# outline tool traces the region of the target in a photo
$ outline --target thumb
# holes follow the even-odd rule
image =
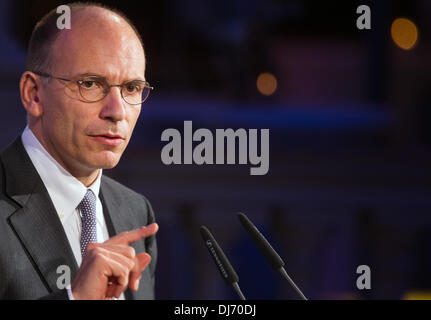
[[[136,256],[137,259],[139,263],[139,271],[142,272],[148,265],[151,261],[151,256],[147,253],[144,252],[137,255]]]
[[[147,253],[144,252],[137,255],[136,255],[135,259],[136,259],[134,271],[131,272],[129,276],[130,276],[129,283],[131,289],[136,291],[138,288],[139,284],[139,280],[142,276],[142,272],[149,264],[151,260],[151,256]]]

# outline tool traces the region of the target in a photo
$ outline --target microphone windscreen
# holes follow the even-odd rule
[[[200,226],[200,232],[206,246],[217,267],[226,283],[230,285],[239,281],[239,278],[229,261],[222,250],[209,230],[204,226]]]
[[[238,217],[241,223],[246,230],[250,235],[252,239],[258,248],[272,268],[278,271],[281,268],[285,266],[284,262],[274,249],[272,247],[266,239],[249,219],[246,215],[242,213],[238,213]]]

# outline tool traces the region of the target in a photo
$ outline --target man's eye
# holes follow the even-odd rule
[[[80,86],[86,89],[94,89],[100,86],[97,81],[91,80],[80,80],[78,82]]]
[[[141,91],[141,87],[139,85],[129,84],[127,86],[126,84],[126,89],[128,93],[136,93]]]

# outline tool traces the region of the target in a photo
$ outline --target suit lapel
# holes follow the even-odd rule
[[[70,266],[72,280],[75,275],[78,267],[62,225],[47,191],[44,185],[26,152],[19,137],[16,141],[1,154],[6,188],[5,192],[16,204],[16,210],[9,217],[10,224],[38,271],[42,280],[49,291],[58,290],[56,283],[59,276],[56,271],[60,265]]]
[[[102,175],[101,189],[99,195],[102,203],[104,216],[110,237],[111,237],[120,233],[134,229],[138,225],[135,221],[135,217],[131,209],[130,202],[127,206],[123,203],[124,199],[115,190],[112,186],[110,186],[106,179]],[[131,300],[138,299],[137,293],[128,288],[124,293],[126,299]],[[140,252],[142,249],[136,251]]]
[[[128,231],[121,216],[118,212],[120,211],[122,206],[121,202],[121,198],[116,199],[116,195],[111,188],[107,185],[103,176],[102,175],[101,187],[99,195],[102,204],[104,217],[108,228],[109,236],[111,237],[125,231]]]

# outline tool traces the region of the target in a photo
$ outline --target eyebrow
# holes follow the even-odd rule
[[[92,73],[82,73],[84,74],[79,74],[75,76],[74,77],[74,78],[81,77],[88,77],[104,79],[106,81],[108,81],[106,77],[98,74]],[[126,83],[136,81],[146,82],[148,81],[138,78],[137,79],[133,79],[127,80],[121,83]]]

